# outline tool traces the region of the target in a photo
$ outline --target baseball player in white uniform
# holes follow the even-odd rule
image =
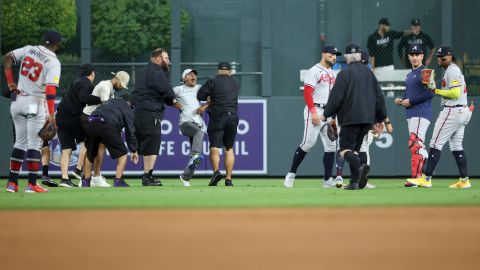
[[[442,149],[446,142],[448,142],[452,153],[456,161],[459,171],[460,177],[459,181],[449,186],[451,188],[458,188],[462,189],[471,187],[467,172],[467,161],[462,144],[464,136],[464,131],[471,118],[472,112],[468,105],[467,94],[467,90],[463,74],[460,69],[455,63],[455,59],[451,47],[440,47],[436,53],[438,63],[445,71],[442,80],[442,85],[441,89],[437,89],[435,83],[430,83],[429,87],[436,94],[441,96],[441,103],[442,109],[436,121],[430,144],[430,148],[427,165],[424,177],[408,180],[420,187],[431,187],[433,172],[440,158]]]
[[[206,103],[202,105],[197,98],[197,94],[201,86],[201,85],[196,84],[198,72],[194,69],[185,69],[182,74],[182,79],[184,84],[173,88],[177,101],[181,104],[179,127],[182,134],[190,138],[191,152],[190,158],[184,172],[180,175],[180,179],[185,186],[190,186],[189,180],[191,179],[197,166],[202,162],[204,158],[202,154],[203,139],[206,131],[206,125],[201,116],[209,105]]]
[[[114,96],[115,91],[119,91],[123,89],[129,89],[127,88],[130,78],[128,73],[124,71],[119,71],[116,73],[112,72],[113,78],[109,80],[105,80],[98,83],[92,92],[92,95],[99,97],[102,103],[104,103],[110,99],[115,97]],[[91,187],[110,187],[111,185],[106,182],[106,178],[101,175],[100,171],[106,149],[104,144],[101,143],[99,149],[99,150],[94,162],[94,172],[90,184]],[[87,105],[83,110],[82,121],[83,125],[87,120],[85,119],[100,105]],[[79,186],[81,186],[81,176],[76,173],[77,180],[80,176],[79,182]],[[86,146],[82,145],[82,149]]]
[[[306,105],[304,111],[304,118],[305,124],[303,140],[299,147],[295,151],[291,168],[285,178],[284,186],[288,188],[293,187],[297,169],[306,155],[316,143],[319,134],[322,141],[324,149],[323,163],[325,172],[324,175],[324,182],[323,186],[328,188],[335,186],[335,182],[332,177],[332,171],[335,159],[336,147],[335,141],[330,141],[327,135],[327,130],[326,126],[327,122],[321,122],[319,116],[323,114],[324,107],[328,100],[332,88],[335,82],[335,74],[331,67],[336,63],[336,57],[342,54],[333,46],[325,46],[322,51],[322,57],[321,61],[308,70],[305,76],[304,83],[304,98]]]
[[[47,31],[43,37],[43,45],[33,46],[29,45],[12,51],[6,54],[4,60],[6,77],[9,89],[12,93],[11,115],[15,126],[16,135],[15,142],[10,161],[10,175],[6,190],[13,193],[18,191],[18,178],[20,169],[26,154],[28,172],[28,184],[25,192],[30,193],[45,192],[49,191],[36,184],[40,165],[42,141],[38,134],[46,121],[54,121],[54,105],[56,90],[60,81],[61,65],[55,52],[59,50],[62,37],[57,31]],[[18,86],[14,83],[12,68],[14,62],[21,62],[19,75]]]

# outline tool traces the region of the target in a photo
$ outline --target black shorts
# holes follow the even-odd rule
[[[210,147],[220,148],[224,147],[227,149],[231,149],[234,144],[237,132],[238,120],[238,116],[234,113],[226,112],[221,115],[210,118],[207,132],[209,137]]]
[[[110,155],[111,159],[116,159],[128,153],[128,151],[123,141],[121,134],[121,130],[119,130],[114,126],[107,123],[97,122],[87,122],[85,125],[86,129],[85,131],[86,133],[85,146],[87,150],[87,157],[91,163],[98,154],[98,151],[100,143],[104,144]]]
[[[372,128],[372,124],[359,124],[356,125],[341,126],[340,130],[339,139],[340,151],[346,150],[348,149],[354,151],[359,152],[362,144],[364,136],[367,135],[368,131]]]
[[[138,144],[138,154],[143,156],[158,155],[159,153],[161,141],[161,119],[160,119],[148,114],[135,111],[134,118],[135,134]]]
[[[79,143],[84,141],[85,137],[85,133],[84,129],[81,124],[80,117],[79,115],[73,116],[67,114],[57,113],[56,117],[57,129],[57,135],[62,149],[72,149],[72,151],[77,150],[76,145]]]

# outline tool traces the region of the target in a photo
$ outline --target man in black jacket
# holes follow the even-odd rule
[[[84,141],[85,137],[85,132],[82,126],[80,118],[81,117],[83,108],[87,105],[101,104],[100,98],[92,95],[93,88],[92,84],[96,74],[91,64],[85,64],[81,66],[80,77],[76,79],[72,82],[68,91],[66,92],[57,108],[56,121],[58,129],[57,132],[59,141],[62,149],[60,162],[62,178],[59,185],[62,187],[76,187],[77,185],[70,181],[68,174],[68,169],[72,151],[75,151],[77,144]],[[84,157],[80,156],[79,159]]]
[[[225,186],[233,186],[232,180],[232,174],[235,158],[233,148],[234,143],[237,132],[238,120],[238,98],[240,89],[236,81],[231,76],[231,65],[226,62],[220,62],[218,66],[217,76],[206,81],[204,85],[199,90],[197,94],[198,100],[203,101],[210,100],[211,104],[209,108],[209,121],[207,131],[210,144],[210,159],[214,173],[210,181],[209,186],[216,186],[219,181],[223,178],[219,170],[220,156],[219,152],[222,147],[225,151],[225,159],[224,161],[226,173]]]
[[[370,167],[366,164],[362,164],[358,155],[363,139],[374,123],[381,123],[388,120],[387,115],[384,97],[382,92],[374,75],[368,67],[361,63],[361,55],[360,48],[354,44],[350,44],[346,49],[345,58],[348,64],[347,68],[341,71],[337,77],[321,119],[323,122],[328,117],[336,115],[340,126],[340,154],[349,163],[351,172],[351,182],[345,189],[363,189],[367,183],[367,175]],[[387,121],[386,124],[391,125]]]
[[[165,104],[169,105],[173,105],[180,109],[180,106],[175,99],[175,95],[169,79],[170,61],[167,51],[161,48],[152,51],[151,62],[139,72],[132,95],[135,108],[135,134],[139,144],[138,153],[143,156],[144,170],[144,174],[142,178],[142,186],[162,186],[161,182],[155,179],[152,174],[156,159],[160,149],[161,139],[161,122],[164,114]]]
[[[87,150],[86,158],[84,166],[84,176],[82,179],[82,187],[90,187],[92,172],[92,164],[98,153],[99,144],[103,143],[109,152],[112,159],[117,159],[116,175],[114,181],[114,187],[126,187],[130,186],[123,180],[123,174],[126,164],[128,151],[122,139],[122,129],[125,128],[125,133],[126,143],[131,153],[131,159],[134,164],[137,164],[138,160],[137,150],[138,146],[135,134],[134,119],[133,108],[131,104],[131,99],[129,95],[124,95],[120,98],[113,98],[96,108],[89,117],[85,126],[86,138],[85,143]]]

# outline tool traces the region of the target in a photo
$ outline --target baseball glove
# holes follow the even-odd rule
[[[57,130],[54,121],[46,121],[45,125],[42,128],[38,133],[38,136],[44,141],[49,141],[55,137]]]
[[[435,71],[431,69],[423,69],[421,72],[421,80],[423,85],[430,89],[436,89],[435,76]]]
[[[327,135],[328,137],[332,142],[338,139],[338,135],[336,122],[335,120],[331,120],[330,122],[326,124],[327,126]]]

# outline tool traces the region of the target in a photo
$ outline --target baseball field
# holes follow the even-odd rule
[[[49,194],[0,193],[0,253],[1,269],[408,269],[474,269],[480,265],[480,194],[480,181],[472,180],[473,188],[466,190],[452,190],[447,187],[453,180],[434,180],[432,189],[404,188],[402,180],[384,179],[372,180],[377,189],[354,191],[322,188],[320,180],[297,180],[295,188],[283,189],[281,179],[237,179],[234,187],[207,187],[208,179],[192,180],[192,187],[185,189],[178,180],[164,180],[164,188],[141,187],[139,180],[126,180],[133,186],[129,188],[50,189]]]

